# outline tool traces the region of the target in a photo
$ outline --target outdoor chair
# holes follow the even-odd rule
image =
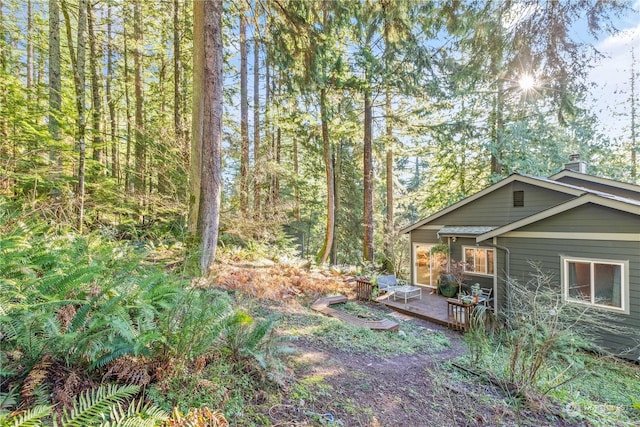
[[[488,307],[492,307],[493,306],[492,302],[493,302],[492,294],[493,288],[481,288],[482,294],[481,292],[481,296],[485,299],[482,302],[482,304]]]
[[[378,292],[385,292],[389,293],[402,286],[403,285],[399,284],[395,275],[388,275],[384,276],[377,277]]]

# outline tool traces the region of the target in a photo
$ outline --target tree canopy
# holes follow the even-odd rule
[[[626,2],[586,0],[556,1],[437,2],[412,0],[251,1],[223,2],[221,21],[222,97],[223,109],[220,155],[220,242],[290,239],[298,244],[302,255],[333,263],[384,261],[393,266],[396,230],[515,171],[545,176],[559,170],[571,153],[580,153],[593,172],[628,181],[635,180],[636,143],[614,144],[609,135],[598,134],[596,117],[586,106],[588,68],[600,59],[595,47],[576,34],[581,31],[595,40],[615,32],[616,17],[628,11]],[[164,2],[56,0],[46,2],[0,1],[0,190],[3,196],[51,221],[84,230],[113,229],[131,238],[152,227],[180,238],[202,227],[188,221],[190,206],[200,206],[201,185],[193,173],[211,156],[192,148],[193,132],[201,132],[191,108],[207,97],[207,88],[197,81],[200,43],[194,30],[194,5],[176,0]],[[628,141],[635,140],[637,121],[632,114]],[[532,77],[533,86],[525,90],[519,83],[522,77]]]

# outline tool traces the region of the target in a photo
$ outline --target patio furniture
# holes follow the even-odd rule
[[[386,275],[384,276],[379,276],[377,279],[378,293],[385,292],[387,293],[387,298],[392,294],[389,294],[404,285],[399,284],[395,275]]]
[[[493,298],[492,299],[492,294],[493,288],[483,288],[481,289],[482,293],[480,296],[480,302],[484,305],[490,307],[492,306]]]
[[[404,299],[405,305],[409,299],[414,298],[421,298],[422,289],[418,287],[407,285],[403,286],[395,287],[394,294],[394,302],[397,298]]]

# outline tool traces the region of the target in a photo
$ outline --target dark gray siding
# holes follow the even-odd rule
[[[540,266],[543,271],[550,274],[561,291],[561,255],[586,258],[605,259],[629,262],[629,292],[630,314],[611,314],[615,320],[626,327],[640,330],[640,242],[630,241],[592,240],[500,237],[498,241],[500,245],[508,247],[510,251],[510,276],[522,283],[526,283],[532,278],[531,274],[534,270],[531,265],[532,262]],[[634,230],[633,235],[640,233],[640,217],[605,208],[586,206],[582,209],[576,209],[576,216],[562,214],[517,231],[531,231],[544,232],[565,231],[569,228],[576,232],[610,232],[625,233],[619,230]],[[639,344],[626,337],[608,334],[602,337],[603,343],[616,351]],[[607,222],[579,221],[588,211],[598,215],[606,214]],[[504,304],[505,287],[503,281],[499,281],[499,304]],[[640,350],[636,350],[633,358],[640,357]],[[565,228],[559,227],[564,220]],[[640,338],[638,333],[635,338]]]
[[[614,186],[600,184],[588,181],[573,177],[566,176],[561,178],[556,180],[556,181],[572,185],[590,189],[620,196],[637,200],[640,200],[640,191],[634,191]]]
[[[516,181],[509,184],[463,206],[448,214],[435,220],[438,224],[447,225],[486,225],[499,226],[512,222],[574,198],[574,196],[559,192]],[[524,207],[513,207],[513,191],[524,191]]]
[[[413,248],[413,243],[439,243],[440,241],[437,236],[437,230],[433,230],[415,229],[410,234],[410,239]],[[446,242],[446,238],[444,241]]]
[[[584,205],[543,220],[518,229],[517,231],[529,231],[566,232],[617,233],[633,233],[640,234],[640,218],[634,215],[621,211],[589,203]]]

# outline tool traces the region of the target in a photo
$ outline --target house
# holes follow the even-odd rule
[[[466,274],[470,282],[493,288],[496,312],[503,308],[508,290],[507,277],[526,283],[532,272],[531,262],[535,262],[543,271],[551,273],[561,288],[563,298],[569,303],[586,305],[610,313],[617,323],[640,330],[640,186],[589,175],[583,162],[574,158],[562,171],[548,178],[535,177],[516,173],[402,230],[410,235],[412,264],[411,281],[416,286],[435,287],[443,266],[443,253],[431,248],[448,245],[449,260],[464,260]],[[636,337],[606,334],[600,343],[613,350],[621,352],[638,345],[639,331]],[[640,350],[633,350],[631,358],[640,360]]]

